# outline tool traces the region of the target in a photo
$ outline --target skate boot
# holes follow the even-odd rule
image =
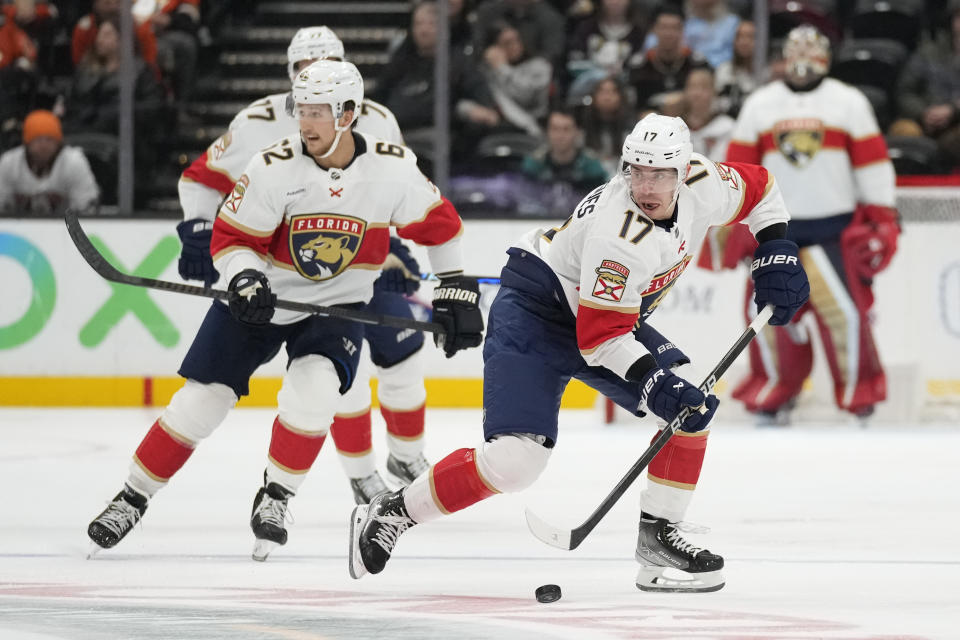
[[[350,484],[356,504],[361,505],[370,503],[374,497],[380,494],[389,492],[389,489],[384,482],[378,471],[374,471],[372,474],[358,478],[350,478]]]
[[[88,557],[102,549],[108,549],[113,547],[128,534],[141,518],[147,507],[148,498],[125,485],[123,490],[115,497],[102,513],[97,516],[89,525],[87,530],[88,536],[93,543]]]
[[[250,523],[251,528],[256,538],[252,558],[257,561],[265,561],[269,554],[277,547],[286,544],[288,534],[284,524],[288,514],[288,499],[294,494],[276,483],[271,482],[260,488],[254,499]]]
[[[349,571],[352,578],[358,579],[367,573],[375,574],[381,572],[389,559],[399,536],[407,529],[416,524],[409,516],[404,505],[403,490],[379,495],[368,505],[359,505],[353,510],[350,529]]]
[[[386,466],[387,472],[391,480],[401,486],[408,486],[419,476],[430,469],[430,464],[420,452],[412,461],[404,461],[397,458],[392,454],[388,455]]]
[[[720,590],[725,583],[722,573],[724,562],[722,557],[695,546],[682,538],[678,525],[642,512],[639,527],[638,541],[635,557],[641,566],[636,579],[636,586],[642,591],[673,592],[708,592]],[[665,575],[669,572],[674,575]]]

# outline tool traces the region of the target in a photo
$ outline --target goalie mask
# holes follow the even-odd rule
[[[332,30],[325,26],[300,28],[291,40],[287,50],[288,74],[292,82],[296,80],[297,72],[294,67],[298,62],[306,60],[314,61],[324,59],[332,59],[343,60],[345,56],[343,42],[336,36]]]
[[[336,136],[329,150],[320,157],[327,157],[335,150],[342,134],[350,129],[357,118],[364,95],[363,79],[359,71],[353,64],[340,60],[318,60],[297,74],[287,105],[288,115],[299,119],[317,116],[311,114],[317,109],[310,109],[314,105],[329,105],[334,121]],[[342,126],[340,121],[347,111],[352,111],[351,121]]]
[[[651,210],[637,195],[642,191],[658,195],[666,194],[670,199],[666,208],[671,210],[677,200],[681,186],[686,178],[693,149],[689,129],[681,118],[650,114],[638,122],[631,133],[627,135],[622,146],[621,173],[628,183],[632,199],[646,214],[651,214]],[[669,169],[673,172],[647,170]],[[661,212],[654,217],[660,218],[666,212]]]
[[[801,25],[790,31],[784,44],[783,51],[788,76],[796,79],[804,84],[812,82],[826,75],[830,62],[830,44],[828,39],[812,25]]]

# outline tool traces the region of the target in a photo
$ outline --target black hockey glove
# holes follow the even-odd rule
[[[271,293],[268,278],[261,272],[254,269],[244,269],[233,277],[228,288],[231,295],[228,306],[233,318],[245,324],[254,325],[262,325],[268,323],[274,314],[277,297]]]
[[[786,325],[809,298],[810,289],[807,276],[799,260],[797,244],[784,238],[765,241],[756,249],[751,267],[751,275],[754,281],[755,294],[754,298],[758,312],[767,304],[772,304],[775,308],[769,324],[774,325]]]
[[[693,409],[679,427],[686,432],[695,432],[703,430],[708,425],[716,411],[719,401],[714,395],[705,396],[696,386],[671,372],[657,366],[642,377],[641,384],[641,402],[650,411],[668,423],[678,416],[683,409],[688,407]]]
[[[390,238],[390,251],[380,277],[374,283],[375,288],[381,291],[407,295],[411,295],[420,288],[420,267],[407,246],[402,243],[398,238]]]
[[[435,345],[443,349],[448,359],[460,350],[479,346],[482,341],[482,335],[484,324],[479,305],[479,287],[476,279],[462,276],[441,278],[440,284],[435,289],[433,299],[433,321],[443,326],[446,332],[434,334]]]
[[[182,244],[181,254],[178,263],[178,269],[181,277],[186,280],[202,280],[205,286],[209,287],[218,280],[219,274],[214,267],[210,250],[213,222],[196,218],[179,223],[176,228]]]

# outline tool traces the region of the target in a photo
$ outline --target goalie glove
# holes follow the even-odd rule
[[[434,334],[435,344],[442,349],[448,359],[462,349],[475,347],[481,345],[484,326],[483,319],[479,306],[479,287],[476,279],[463,276],[441,278],[439,285],[434,289],[433,302],[433,321],[443,326],[445,332]]]
[[[876,205],[861,205],[857,210],[850,225],[845,228],[841,234],[841,247],[844,259],[860,277],[869,280],[887,267],[896,251],[900,228],[895,209]]]
[[[227,290],[231,293],[228,304],[232,317],[242,323],[255,326],[267,324],[274,314],[277,297],[271,291],[268,279],[262,272],[254,269],[244,269],[233,277]]]
[[[786,325],[809,298],[810,288],[806,273],[799,261],[797,244],[787,239],[773,239],[760,244],[754,254],[754,259],[751,265],[751,276],[754,282],[755,293],[754,298],[758,312],[769,303],[775,307],[769,325]]]
[[[218,280],[219,274],[214,267],[210,250],[213,223],[200,217],[180,222],[176,228],[182,244],[181,254],[178,263],[178,270],[181,277],[186,280],[202,280],[205,286],[209,287]]]

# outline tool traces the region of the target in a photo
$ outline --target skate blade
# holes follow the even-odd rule
[[[86,557],[87,561],[91,559],[101,551],[105,549],[95,542],[90,539]]]
[[[364,566],[359,548],[360,527],[365,520],[369,509],[369,505],[359,505],[354,508],[351,516],[350,533],[350,544],[348,562],[348,567],[350,575],[353,579],[358,579],[367,573],[366,567]]]
[[[689,573],[668,567],[648,566],[642,566],[639,571],[635,582],[638,589],[648,592],[664,592],[677,593],[681,592],[696,593],[714,592],[723,588],[725,581],[721,570],[716,571],[697,573]]]
[[[259,562],[264,562],[272,551],[281,545],[276,542],[264,539],[257,539],[252,553],[252,559]]]

